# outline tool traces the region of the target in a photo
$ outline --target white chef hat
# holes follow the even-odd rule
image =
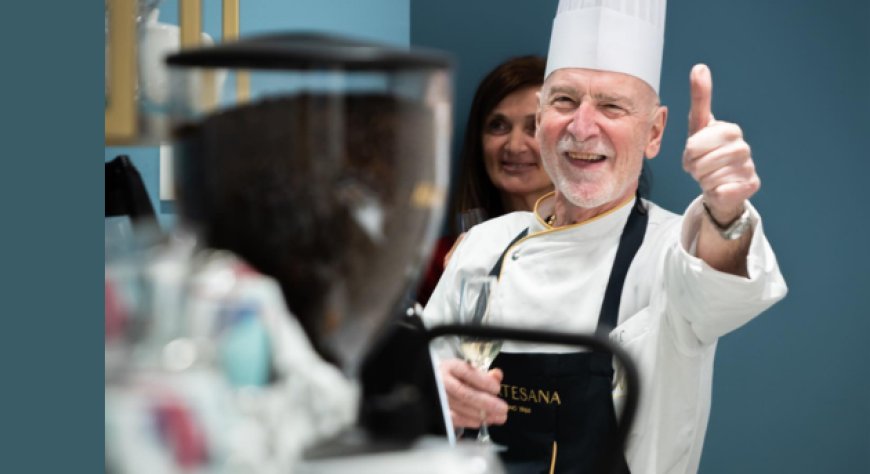
[[[563,68],[585,68],[625,73],[642,79],[658,93],[663,50],[666,0],[560,0],[553,25],[545,77],[555,70]]]

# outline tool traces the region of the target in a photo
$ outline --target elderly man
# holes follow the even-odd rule
[[[511,213],[473,228],[458,245],[423,315],[428,325],[452,321],[458,307],[459,289],[464,277],[493,274],[499,279],[492,311],[499,323],[510,326],[587,333],[605,330],[632,355],[640,369],[642,389],[638,414],[617,471],[639,473],[696,473],[709,412],[713,362],[717,338],[742,325],[785,296],[786,287],[761,226],[760,217],[748,201],[761,184],[739,125],[715,120],[711,112],[712,76],[706,65],[696,65],[690,73],[691,107],[683,167],[699,183],[701,194],[680,217],[636,195],[643,162],[658,155],[669,112],[658,99],[665,2],[651,2],[653,9],[621,9],[632,2],[582,2],[562,0],[554,25],[545,82],[539,96],[537,130],[544,166],[555,184],[555,192],[540,199],[532,212]],[[505,342],[489,373],[478,372],[443,347],[436,352],[454,427],[479,427],[482,421],[492,425],[492,439],[507,448],[502,455],[509,472],[597,472],[596,462],[608,448],[616,427],[615,408],[621,404],[624,384],[610,357],[574,348]]]

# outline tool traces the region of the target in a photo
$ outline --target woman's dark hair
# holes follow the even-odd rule
[[[496,67],[481,81],[476,91],[471,105],[460,155],[458,184],[454,189],[448,209],[448,227],[451,234],[455,235],[459,233],[457,218],[460,213],[475,208],[483,208],[486,218],[493,218],[505,213],[500,193],[488,177],[483,159],[482,132],[486,118],[503,99],[514,92],[527,87],[541,86],[543,84],[546,61],[544,57],[529,55],[509,59]]]

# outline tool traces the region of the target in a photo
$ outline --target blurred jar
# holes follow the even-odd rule
[[[289,308],[321,355],[353,375],[374,334],[392,314],[423,263],[439,230],[447,179],[451,102],[449,62],[438,53],[413,51],[323,35],[285,34],[257,37],[170,56],[172,124],[175,135],[176,189],[183,224],[194,228],[209,247],[230,250],[279,282]],[[215,76],[216,70],[228,73],[222,86]]]

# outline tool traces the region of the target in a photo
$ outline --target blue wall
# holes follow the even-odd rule
[[[301,30],[334,33],[406,47],[410,41],[410,0],[367,0],[363,2],[356,0],[255,0],[240,2],[240,31],[241,35],[278,31]],[[169,228],[175,224],[174,206],[172,202],[159,202],[159,153],[157,147],[105,147],[105,161],[109,160],[120,154],[129,154],[142,177],[162,227]],[[221,39],[221,22],[220,1],[203,2],[203,30],[216,40]],[[160,22],[178,24],[178,0],[163,0],[160,9]]]
[[[650,163],[653,174],[653,200],[680,213],[699,190],[682,170],[680,160],[687,131],[688,73],[693,63],[705,62],[712,67],[714,83],[713,111],[719,119],[740,122],[751,146],[764,185],[752,202],[763,212],[765,228],[790,287],[790,294],[782,303],[720,342],[715,371],[712,412],[700,473],[797,473],[870,472],[870,349],[862,339],[870,333],[870,253],[867,235],[870,228],[866,189],[870,166],[865,143],[870,134],[870,6],[867,0],[671,1],[668,12],[661,95],[671,114],[662,153]],[[460,136],[474,88],[484,73],[507,56],[546,52],[556,0],[442,0],[414,2],[411,13],[411,43],[449,50],[457,58],[455,145]]]

